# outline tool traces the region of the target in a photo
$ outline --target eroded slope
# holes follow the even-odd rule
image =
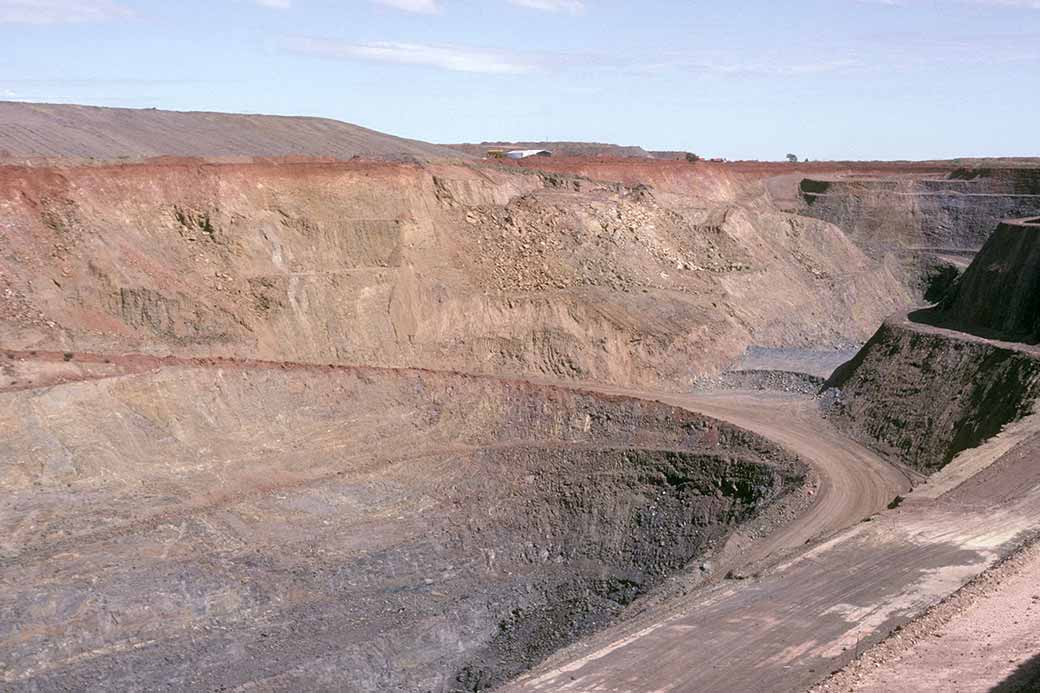
[[[774,444],[721,422],[658,404],[496,380],[433,373],[229,363],[167,366],[160,370],[0,395],[5,504],[0,514],[0,642],[4,686],[11,690],[172,687],[205,690],[252,684],[280,690],[480,690],[531,665],[554,649],[609,622],[626,604],[725,538],[729,531],[802,484],[805,467]]]
[[[184,162],[159,165],[2,169],[0,195],[5,226],[0,241],[0,290],[4,291],[0,337],[7,347],[102,352],[129,350],[186,355],[213,355],[536,374],[634,384],[689,383],[726,365],[748,346],[846,345],[864,340],[882,318],[910,300],[896,279],[829,224],[775,211],[740,179],[726,180],[713,172],[703,188],[680,194],[560,175],[471,166],[364,164],[210,165]]]
[[[1040,214],[1040,172],[1032,168],[957,169],[949,174],[909,174],[867,177],[807,177],[801,182],[802,202],[800,213],[837,224],[872,258],[886,263],[922,296],[931,301],[941,300],[943,291],[953,277],[968,264],[1002,219]]]

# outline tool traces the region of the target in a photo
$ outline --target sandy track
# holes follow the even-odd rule
[[[661,401],[727,421],[770,439],[799,455],[814,467],[822,479],[816,502],[808,512],[766,540],[755,545],[746,556],[747,564],[764,559],[772,553],[800,547],[808,542],[855,523],[883,509],[897,495],[906,493],[911,485],[911,472],[900,471],[861,445],[846,438],[822,419],[814,401],[808,399],[760,394],[724,393],[716,395],[662,396]]]
[[[905,494],[920,476],[911,470],[898,469],[868,449],[844,436],[821,417],[814,401],[805,397],[763,392],[726,392],[707,394],[674,394],[612,388],[582,386],[583,388],[659,401],[729,422],[774,441],[802,457],[820,475],[820,484],[811,507],[797,519],[741,554],[741,565],[755,564],[773,555],[801,547],[808,542],[849,526],[885,508],[896,495]]]

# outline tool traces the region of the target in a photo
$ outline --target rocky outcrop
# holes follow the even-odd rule
[[[827,221],[838,226],[872,258],[888,264],[920,296],[924,295],[935,277],[940,279],[945,267],[964,267],[1002,219],[1040,215],[1040,169],[960,169],[945,177],[912,177],[805,179],[801,184],[803,203],[800,213]]]
[[[1011,341],[1033,343],[1040,341],[1040,265],[1040,218],[1002,222],[949,294],[936,317],[944,323],[967,330],[978,331]]]
[[[599,183],[574,175],[470,165],[411,165],[368,162],[211,164],[185,161],[135,165],[66,167],[0,167],[4,231],[0,238],[0,339],[7,348],[243,357],[327,363],[357,363],[586,378],[612,383],[686,385],[727,365],[747,347],[836,346],[863,342],[882,318],[910,301],[892,273],[869,259],[833,225],[779,211],[743,195],[745,182],[713,168],[701,189],[692,184],[698,168],[658,161],[661,186],[686,185],[684,195],[638,184]]]
[[[948,464],[958,452],[970,448],[998,433],[1006,425],[1030,413],[1040,392],[1040,357],[1010,346],[1003,346],[963,334],[911,322],[904,317],[888,320],[852,361],[837,369],[824,386],[826,392],[822,401],[829,418],[852,437],[902,463],[929,474]]]

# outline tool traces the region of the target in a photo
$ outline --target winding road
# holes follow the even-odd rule
[[[741,556],[742,562],[762,569],[753,579],[718,582],[653,607],[552,657],[538,669],[499,689],[503,692],[642,693],[659,692],[802,691],[853,659],[859,652],[932,606],[995,563],[1032,530],[1040,516],[1040,496],[1034,493],[999,508],[972,508],[938,499],[919,500],[900,510],[884,510],[895,494],[906,494],[910,477],[831,428],[808,399],[765,393],[725,393],[705,395],[669,395],[608,389],[603,391],[656,399],[734,423],[774,440],[803,456],[818,472],[822,481],[815,503],[806,513]],[[974,489],[974,497],[986,499],[986,488]]]
[[[756,544],[745,557],[745,563],[757,563],[773,554],[802,546],[810,541],[851,525],[885,508],[895,496],[909,492],[912,478],[920,477],[910,470],[902,471],[883,460],[876,454],[838,432],[820,416],[815,401],[807,398],[769,393],[731,392],[697,395],[666,395],[630,392],[634,396],[654,399],[732,423],[776,442],[800,456],[816,470],[821,480],[815,502],[809,510],[770,537]]]

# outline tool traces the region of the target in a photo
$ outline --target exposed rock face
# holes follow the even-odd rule
[[[981,331],[1003,339],[1031,343],[1040,342],[1040,227],[1040,218],[1003,222],[993,234],[957,283],[942,306],[938,319],[966,330]]]
[[[976,445],[999,432],[1004,425],[1029,413],[1040,391],[1040,360],[1035,355],[898,319],[887,321],[854,359],[837,370],[824,387],[837,389],[824,399],[830,419],[857,440],[923,472],[934,472],[949,463],[958,452]]]
[[[258,683],[279,690],[411,691],[485,689],[612,619],[625,605],[724,540],[731,530],[803,484],[805,466],[777,446],[733,426],[664,405],[489,379],[423,372],[315,367],[247,367],[228,361],[0,394],[5,503],[0,515],[0,648],[4,653],[4,687],[11,690],[174,689],[211,690]]]
[[[1020,342],[1037,342],[1040,318],[1040,222],[1028,219],[1001,223],[950,292],[942,305],[889,319],[853,359],[837,369],[823,387],[830,390],[824,402],[833,421],[856,438],[920,470],[930,473],[949,463],[958,452],[974,446],[999,432],[1003,426],[1032,412],[1040,387],[1040,353]]]
[[[0,191],[6,227],[0,238],[0,338],[7,347],[102,352],[121,351],[442,368],[495,373],[544,374],[628,384],[685,385],[728,364],[748,346],[842,345],[864,341],[884,316],[907,304],[909,296],[890,272],[872,261],[831,224],[773,210],[747,181],[712,168],[698,189],[695,168],[684,164],[680,186],[668,161],[659,182],[668,190],[594,182],[576,176],[489,167],[371,163],[221,164],[170,162],[164,164],[59,168],[0,167]]]
[[[1040,332],[1040,222],[1028,219],[1001,223],[939,307],[912,313],[909,319],[888,320],[853,360],[836,370],[824,387],[838,389],[836,400],[828,400],[831,418],[855,437],[923,471],[933,472],[951,461],[956,454],[998,433],[1003,426],[1031,412],[1040,390],[1040,354],[1021,345],[989,341],[994,337],[1015,342],[1036,342]]]
[[[804,179],[801,186],[804,203],[800,213],[835,223],[872,258],[885,262],[922,296],[928,290],[930,279],[945,266],[965,266],[973,254],[979,250],[1001,219],[1040,215],[1040,169],[1020,169],[957,170],[946,178],[898,177],[879,179]]]

